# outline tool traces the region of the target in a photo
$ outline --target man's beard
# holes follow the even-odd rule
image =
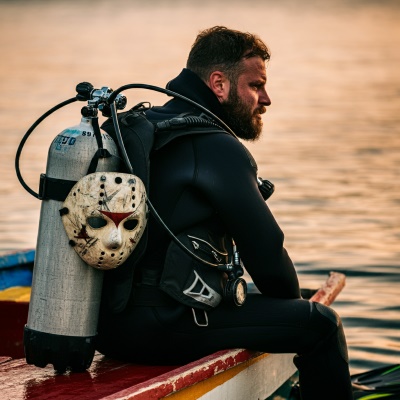
[[[222,105],[226,114],[225,121],[238,137],[245,140],[256,141],[261,135],[263,123],[259,115],[265,112],[265,107],[261,107],[252,112],[249,106],[238,96],[236,87],[232,86],[227,100]]]

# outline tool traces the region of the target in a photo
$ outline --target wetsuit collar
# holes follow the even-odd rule
[[[167,84],[167,89],[174,91],[198,103],[211,111],[224,121],[225,119],[225,112],[218,99],[212,91],[195,73],[188,69],[184,68],[181,73]]]

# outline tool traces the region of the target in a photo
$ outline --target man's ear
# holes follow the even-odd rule
[[[225,101],[228,98],[230,86],[230,83],[226,76],[223,72],[219,71],[215,71],[213,72],[212,72],[209,78],[208,85],[210,88],[212,90],[219,100],[221,102]]]

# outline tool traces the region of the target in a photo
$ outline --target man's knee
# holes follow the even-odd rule
[[[311,320],[318,325],[319,331],[322,337],[322,342],[334,344],[338,347],[341,355],[345,361],[348,361],[347,346],[343,328],[342,322],[338,314],[331,308],[322,304],[318,303],[312,303]]]
[[[312,318],[316,313],[318,319],[325,318],[327,318],[335,327],[339,327],[341,325],[341,321],[340,318],[336,312],[331,308],[320,303],[313,302],[312,305],[313,305],[311,313],[312,313]]]

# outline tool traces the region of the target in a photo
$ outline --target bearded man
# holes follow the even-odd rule
[[[147,247],[132,276],[123,272],[129,269],[129,259],[119,271],[107,273],[99,329],[98,351],[111,357],[143,363],[172,364],[186,363],[223,349],[242,348],[272,353],[297,353],[294,362],[299,370],[302,399],[352,399],[345,338],[340,318],[331,308],[302,299],[294,266],[283,245],[284,236],[266,203],[261,191],[255,162],[238,138],[255,141],[262,132],[262,116],[271,102],[266,90],[267,77],[265,64],[270,58],[269,48],[255,35],[217,26],[200,33],[192,46],[185,69],[167,84],[167,88],[194,101],[209,110],[232,129],[235,135],[228,133],[218,120],[213,120],[220,128],[171,130],[161,139],[162,145],[156,146],[151,156],[150,199],[169,228],[198,258],[193,257],[180,247],[154,218],[150,215]],[[146,116],[155,123],[177,117],[200,115],[199,108],[179,98],[174,98],[161,107],[154,107],[147,111]],[[240,278],[243,265],[260,293],[246,293],[245,282]]]

